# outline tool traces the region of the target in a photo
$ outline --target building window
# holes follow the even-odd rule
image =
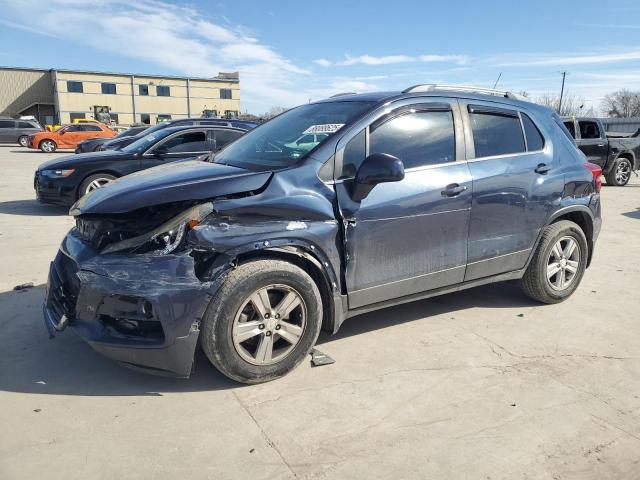
[[[164,121],[171,120],[171,115],[169,114],[158,114],[157,117],[157,123],[160,123]]]
[[[114,83],[103,83],[101,84],[102,94],[116,94],[116,84]]]
[[[225,110],[225,112],[224,117],[228,119],[233,119],[238,117],[238,111],[232,110]]]
[[[140,84],[139,87],[139,95],[142,96],[148,96],[149,94],[149,89],[148,85],[144,84]]]
[[[141,123],[146,125],[150,125],[150,114],[148,114],[142,113],[144,114],[140,114],[140,119]]]
[[[67,81],[67,91],[71,93],[83,93],[83,83],[79,81]]]
[[[232,90],[230,89],[220,89],[220,98],[223,99],[232,99]]]
[[[170,95],[170,87],[168,86],[157,86],[156,88],[157,96],[162,96],[169,97]]]
[[[85,119],[86,117],[85,113],[81,112],[71,112],[70,115],[70,121],[73,122],[77,119]]]

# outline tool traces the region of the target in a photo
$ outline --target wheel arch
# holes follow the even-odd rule
[[[587,241],[589,252],[587,260],[587,267],[590,265],[593,254],[593,248],[594,244],[593,240],[594,228],[594,219],[593,214],[589,208],[583,205],[576,205],[559,210],[552,215],[547,225],[553,224],[563,220],[569,220],[578,225],[584,233]]]
[[[290,244],[283,245],[275,245],[267,248],[248,250],[237,254],[233,263],[240,264],[259,259],[277,259],[289,262],[299,267],[309,274],[318,287],[320,292],[323,310],[322,329],[329,332],[335,332],[341,321],[340,314],[342,305],[336,302],[338,287],[335,275],[328,263],[321,260],[317,254],[308,245]]]

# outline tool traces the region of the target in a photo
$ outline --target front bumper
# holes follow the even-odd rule
[[[76,180],[72,178],[73,176],[62,178],[53,178],[47,177],[36,171],[34,177],[34,187],[38,201],[45,203],[67,206],[71,206],[76,201],[76,188],[77,190]]]
[[[213,292],[215,282],[202,282],[195,276],[193,259],[189,254],[164,256],[117,254],[101,255],[71,232],[65,238],[55,259],[51,265],[43,308],[45,325],[51,336],[61,334],[56,329],[63,315],[67,315],[69,327],[100,353],[128,367],[162,375],[185,377],[190,375],[199,332],[200,322]]]

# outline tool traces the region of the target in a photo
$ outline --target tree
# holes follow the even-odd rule
[[[264,120],[265,119],[269,119],[274,117],[288,110],[289,108],[282,107],[278,106],[274,106],[267,112],[263,115]]]
[[[535,99],[535,103],[543,105],[557,112],[562,116],[584,115],[587,113],[582,110],[585,102],[583,98],[567,92],[563,95],[562,102],[561,111],[558,112],[558,109],[560,98],[559,94],[558,94],[548,92]]]
[[[640,91],[632,91],[625,89],[623,89],[607,95],[604,98],[601,105],[602,110],[610,117],[626,118],[640,116]]]

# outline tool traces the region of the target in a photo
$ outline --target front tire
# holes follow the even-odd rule
[[[85,179],[81,184],[78,190],[78,199],[85,195],[97,189],[102,187],[116,178],[112,175],[104,173],[100,173],[89,176]]]
[[[633,168],[629,159],[624,157],[620,157],[615,160],[613,165],[609,173],[605,177],[608,185],[617,186],[623,186],[627,185],[630,179]]]
[[[40,141],[39,147],[42,152],[47,153],[52,153],[56,151],[57,149],[57,145],[55,141],[47,139]]]
[[[18,138],[18,144],[23,147],[27,147],[28,145],[28,136],[24,135],[23,135]]]
[[[205,353],[213,365],[227,377],[242,383],[253,384],[269,381],[285,375],[302,362],[317,340],[322,325],[322,301],[317,285],[307,273],[296,265],[280,260],[256,260],[240,265],[230,272],[209,305],[202,322],[200,341]]]
[[[542,236],[530,264],[520,282],[521,287],[526,295],[533,299],[543,303],[551,304],[563,301],[573,293],[579,284],[585,271],[589,252],[586,237],[581,228],[573,222],[564,220],[547,226],[543,231]]]

